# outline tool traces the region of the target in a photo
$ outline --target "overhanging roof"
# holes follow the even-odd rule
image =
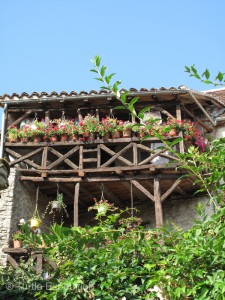
[[[93,104],[95,101],[100,103],[115,98],[113,94],[104,90],[97,91],[93,90],[88,92],[82,91],[78,93],[74,91],[68,93],[64,91],[58,93],[54,91],[49,94],[45,92],[37,93],[39,92],[34,92],[30,94],[24,92],[20,94],[14,93],[10,95],[8,94],[4,94],[0,96],[0,105],[3,106],[6,102],[10,105],[18,105],[24,103],[34,103],[38,100],[42,102],[46,102],[50,101],[52,102],[63,101],[76,102],[87,100],[91,100]],[[224,107],[225,103],[213,95],[209,93],[203,92],[198,92],[187,88],[183,86],[179,88],[172,87],[168,88],[162,87],[158,89],[154,88],[146,89],[148,88],[142,88],[138,90],[134,88],[129,88],[129,96],[134,97],[138,96],[141,101],[157,100],[168,101],[174,101],[174,99],[178,99],[185,104],[190,104],[194,102],[191,96],[190,98],[190,93],[194,95],[199,102],[204,106],[210,104],[210,102],[215,105],[220,107]],[[120,92],[126,91],[124,88]]]

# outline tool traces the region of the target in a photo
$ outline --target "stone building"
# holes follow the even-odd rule
[[[213,214],[213,207],[208,205],[207,195],[194,195],[196,189],[191,178],[181,178],[182,171],[177,168],[173,154],[158,148],[162,143],[155,135],[143,140],[133,132],[131,136],[112,137],[104,138],[98,134],[91,138],[85,137],[59,141],[47,140],[38,141],[30,140],[25,142],[8,140],[6,134],[7,130],[10,126],[20,130],[24,124],[34,124],[33,120],[44,120],[45,126],[49,126],[61,118],[61,124],[66,120],[70,120],[75,124],[80,122],[89,114],[100,120],[107,115],[109,119],[122,120],[123,124],[130,122],[139,123],[127,110],[113,109],[119,104],[114,95],[102,90],[98,92],[92,90],[88,93],[83,91],[79,93],[73,92],[69,93],[63,92],[42,93],[2,95],[0,99],[0,103],[4,110],[1,143],[1,153],[9,160],[11,169],[9,180],[9,188],[1,193],[0,210],[0,248],[12,247],[12,235],[16,230],[20,219],[28,220],[32,217],[37,200],[39,214],[43,214],[49,202],[56,197],[57,189],[63,194],[69,217],[64,219],[66,226],[74,226],[88,224],[92,224],[93,215],[88,212],[88,207],[94,204],[93,198],[100,199],[104,193],[104,198],[120,207],[133,207],[137,208],[146,228],[159,227],[166,223],[174,223],[184,229],[189,228],[197,216],[195,209],[196,203],[201,202],[205,205],[206,213]],[[160,129],[171,119],[180,121],[189,119],[193,121],[203,136],[208,135],[220,137],[225,135],[224,123],[225,119],[225,94],[224,89],[199,92],[184,88],[177,88],[143,89],[130,89],[127,98],[129,102],[135,97],[139,97],[139,101],[135,105],[137,112],[149,107],[143,114],[146,119],[156,119],[155,123]],[[184,152],[186,148],[185,142],[181,140],[174,147],[176,151]],[[42,230],[51,223],[51,216],[47,215],[42,224]],[[165,139],[172,141],[176,138],[181,137],[184,133],[180,132],[173,136],[165,135]],[[1,252],[0,263],[5,264],[7,256]],[[56,221],[60,223],[60,216],[56,216]],[[37,199],[37,189],[39,194]]]

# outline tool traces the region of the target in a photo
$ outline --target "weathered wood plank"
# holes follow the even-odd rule
[[[41,169],[42,167],[42,172],[41,176],[43,177],[47,177],[46,169],[47,165],[47,159],[48,147],[44,147],[43,149],[42,158]]]
[[[32,161],[28,159],[24,158],[25,157],[16,152],[11,149],[7,148],[6,147],[5,151],[12,156],[17,158],[16,160],[12,161],[9,163],[10,167],[14,166],[16,164],[21,161],[23,161],[30,166],[36,169],[41,169],[41,166],[40,166]],[[35,153],[37,153],[43,149],[38,148],[40,149],[38,149],[34,150],[38,152]],[[29,154],[31,154],[30,152]]]
[[[73,169],[77,169],[78,167],[77,165],[72,162],[70,161],[72,160],[70,160],[66,158],[65,160],[64,158],[64,162],[68,165]],[[55,155],[60,158],[62,158],[63,154],[62,154],[56,150],[50,147],[49,146],[49,151]],[[50,165],[46,168],[49,169]],[[73,147],[72,151],[74,149]],[[78,145],[77,147],[79,148]]]
[[[93,148],[89,149],[83,149],[83,153],[93,152],[97,152],[97,148]]]
[[[191,112],[183,105],[182,104],[182,109],[190,116],[201,126],[207,130],[207,132],[212,132],[213,130],[214,129],[205,124],[202,120],[197,117]]]
[[[116,153],[104,145],[101,145],[101,149],[102,149],[109,154],[112,155],[112,158],[111,158],[106,162],[102,165],[100,166],[102,167],[106,167],[108,166],[117,159],[124,162],[126,165],[130,166],[133,164],[130,161],[122,157],[121,155],[133,146],[133,143],[131,143],[124,147],[123,149]]]
[[[177,187],[180,183],[181,181],[181,179],[177,179],[169,189],[163,194],[161,198],[161,202],[162,202],[167,199],[170,195]]]
[[[13,268],[17,269],[19,266],[17,262],[16,262],[14,258],[13,258],[9,255],[7,255],[7,260],[11,265]]]
[[[133,143],[133,165],[135,165],[135,167],[138,163],[138,157],[137,144],[135,143]]]
[[[161,199],[160,178],[154,178],[154,195],[155,209],[156,227],[157,228],[162,227],[163,225],[163,215]]]
[[[78,118],[78,119],[80,123],[83,119],[81,112],[81,110],[79,109],[77,110]]]
[[[151,148],[142,144],[137,144],[137,148],[145,151],[146,152],[152,153],[153,151]]]
[[[45,123],[48,128],[50,121],[50,113],[49,109],[45,111]]]
[[[111,173],[115,172],[117,174],[121,174],[125,172],[133,172],[137,171],[142,172],[140,171],[150,170],[150,172],[153,172],[158,170],[165,171],[171,170],[173,171],[181,164],[177,163],[172,163],[170,164],[158,164],[156,165],[150,164],[139,166],[129,166],[131,167],[123,166],[112,167],[96,168],[90,168],[71,170],[46,170],[47,174],[51,175],[58,174],[76,174],[82,171],[86,173]],[[24,169],[18,168],[19,171],[24,174],[41,174],[42,170],[38,170]],[[175,172],[179,173],[178,171]]]
[[[99,144],[97,147],[97,168],[100,168],[101,164],[101,148]]]
[[[31,110],[26,111],[20,118],[19,118],[12,123],[11,126],[13,125],[16,126],[18,124],[27,117],[34,111]]]
[[[79,153],[79,169],[83,169],[83,146],[80,146]]]
[[[36,274],[40,274],[42,273],[43,265],[43,254],[41,253],[37,254],[36,255]]]
[[[133,185],[137,188],[145,195],[151,200],[154,202],[154,196],[143,186],[137,181],[135,180],[133,180],[131,181]]]
[[[86,158],[82,160],[84,161],[82,162],[97,162],[97,158]]]
[[[138,164],[139,166],[144,165],[149,162],[151,161],[158,156],[161,156],[159,155],[166,151],[166,149],[160,151],[153,153],[155,154],[150,155],[150,156],[139,163]]]
[[[73,165],[76,167],[74,168],[78,168],[78,166],[76,166],[73,162],[68,159],[68,157],[69,157],[77,151],[79,150],[79,146],[76,146],[65,154],[64,155],[58,152],[60,156],[57,160],[50,164],[47,168],[49,170],[54,168],[64,161],[68,164],[69,161],[70,166]],[[52,148],[50,151],[53,153]]]
[[[11,254],[9,253],[16,254],[28,254],[28,250],[23,248],[3,248],[2,251],[7,254]]]
[[[79,224],[79,218],[78,209],[79,197],[80,183],[76,183],[75,185],[74,200],[74,225],[73,223],[74,227],[77,227]]]
[[[21,176],[18,178],[22,181],[44,182],[72,182],[70,183],[77,182],[105,182],[109,181],[109,182],[127,180],[144,180],[153,179],[157,176],[159,177],[157,178],[168,179],[178,179],[180,176],[180,174],[158,174],[160,175],[152,174],[142,174],[138,175],[132,174],[134,175],[125,175],[122,177],[113,175],[111,176],[103,176],[105,177],[99,176],[93,177],[87,177],[87,176],[83,178],[79,177],[75,177],[65,178],[58,177],[50,178],[52,177],[47,178],[28,176]]]

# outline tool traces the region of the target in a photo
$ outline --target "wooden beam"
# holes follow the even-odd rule
[[[112,155],[112,158],[111,158],[105,163],[100,167],[106,167],[108,166],[117,159],[123,162],[127,165],[129,166],[133,163],[128,160],[122,157],[121,158],[121,153],[122,154],[132,147],[133,145],[133,143],[131,143],[129,144],[121,150],[120,151],[116,153],[107,147],[103,144],[102,146],[101,144],[101,149],[102,149],[109,154]]]
[[[213,125],[214,126],[216,126],[216,124],[209,114],[208,113],[197,99],[190,91],[187,91],[187,92],[198,106],[209,120]]]
[[[99,145],[97,145],[97,168],[100,168],[101,166],[101,146]]]
[[[161,202],[165,201],[170,195],[177,187],[180,183],[181,181],[181,179],[177,179],[171,187],[163,194],[161,198]]]
[[[6,148],[5,151],[12,156],[17,158],[16,160],[12,161],[9,163],[10,167],[11,167],[18,163],[18,160],[19,162],[24,160],[25,163],[36,169],[41,169],[41,166],[37,165],[37,164],[21,155],[14,151],[8,148]],[[38,148],[40,149],[36,149],[37,153],[43,149]]]
[[[136,199],[143,200],[141,201],[146,201],[146,199],[144,195],[142,194],[144,193],[140,193],[139,189],[133,189],[133,194],[135,198]],[[130,189],[131,189],[130,183],[127,182],[129,181],[121,181],[120,184],[125,187],[128,191],[128,193],[130,193]]]
[[[180,104],[177,104],[176,107],[176,113],[177,119],[181,121],[182,120],[181,111]],[[184,153],[184,142],[182,139],[179,143],[179,149],[180,153]],[[183,138],[183,133],[181,130],[179,133],[179,137]]]
[[[39,253],[37,254],[36,255],[36,273],[37,275],[42,273],[43,265],[43,253]]]
[[[18,124],[24,119],[29,116],[32,112],[32,110],[29,110],[27,111],[19,118],[11,124],[12,127],[12,125],[16,126]]]
[[[51,111],[47,110],[45,112],[45,123],[48,128],[50,121],[50,112]]]
[[[16,262],[14,258],[13,258],[9,255],[7,255],[7,260],[11,265],[13,268],[17,269],[19,266],[17,262]]]
[[[68,157],[69,157],[77,151],[79,150],[79,146],[77,146],[73,148],[65,154],[63,156],[62,154],[58,152],[58,153],[60,156],[57,160],[50,164],[47,168],[49,170],[54,168],[61,163],[65,161],[68,165],[68,161],[71,167],[71,165],[75,166],[75,168],[78,168],[78,166],[73,163],[73,162],[68,159]],[[53,153],[52,148],[50,151]]]
[[[83,178],[79,177],[72,177],[68,178],[62,177],[53,177],[55,178],[48,177],[48,178],[29,176],[21,176],[18,178],[22,181],[44,182],[63,182],[67,183],[80,182],[114,182],[118,181],[137,180],[143,180],[154,179],[157,175],[157,178],[166,179],[178,179],[180,176],[180,174],[158,174],[160,175],[152,174],[141,174],[139,175],[124,175],[124,177],[114,176],[107,176],[101,177],[103,176],[93,177],[87,177],[87,176]]]
[[[70,200],[74,201],[74,194],[69,191],[69,189],[68,189],[61,183],[59,186],[59,191],[60,191],[66,195]],[[87,208],[87,205],[82,201],[83,202],[79,201],[79,204],[85,208]]]
[[[115,169],[115,173],[119,176],[124,176],[124,175],[123,171],[121,167],[116,167]]]
[[[164,149],[156,152],[152,155],[150,155],[150,156],[139,163],[138,166],[144,165],[149,162],[151,161],[158,156],[161,156],[159,155],[166,151],[166,149]]]
[[[176,186],[176,189],[178,192],[180,194],[184,196],[185,196],[189,195],[182,189],[178,186],[177,188]]]
[[[80,145],[79,154],[79,169],[83,169],[83,150],[84,150],[82,145],[81,147]]]
[[[80,183],[76,183],[75,185],[74,200],[74,222],[73,226],[76,227],[79,225],[79,216],[78,211],[79,195]]]
[[[79,122],[83,120],[82,113],[81,115],[81,110],[79,109],[77,110],[78,116],[78,118]]]
[[[160,181],[160,179],[159,178],[155,178],[154,181],[154,195],[155,209],[156,227],[157,228],[162,227],[163,225],[163,215],[161,199]]]
[[[153,195],[144,187],[137,181],[135,180],[131,180],[132,184],[138,189],[151,200],[154,202],[155,200]]]
[[[212,132],[213,130],[214,129],[208,126],[200,119],[191,112],[183,105],[182,104],[182,109],[190,116],[201,126],[207,130],[207,132]]]
[[[65,160],[64,158],[64,162],[68,165],[73,169],[77,169],[78,167],[77,165],[72,162],[70,161],[72,160],[70,160],[66,158]],[[64,157],[63,156],[63,154],[62,154],[56,150],[50,147],[49,146],[49,151],[60,158]],[[49,167],[48,165],[47,170]]]
[[[43,177],[47,177],[46,169],[47,167],[47,157],[48,147],[44,147],[42,155],[42,162],[41,164],[42,172],[41,176]]]
[[[166,115],[167,115],[167,117],[174,119],[174,115],[173,117],[169,112],[164,109],[159,107],[157,107],[153,108],[161,112]]]
[[[158,164],[156,165],[150,164],[139,166],[129,166],[131,167],[123,166],[113,167],[97,168],[93,168],[62,170],[46,170],[47,174],[51,175],[58,174],[63,174],[67,175],[72,174],[76,174],[78,173],[83,174],[83,171],[85,174],[90,173],[95,173],[99,174],[99,173],[103,174],[108,173],[115,173],[122,176],[123,172],[134,172],[138,171],[140,172],[148,170],[150,170],[150,172],[161,171],[166,171],[170,170],[175,171],[176,169],[180,164],[176,163],[172,163],[168,164]],[[40,170],[24,169],[20,168],[18,169],[21,173],[26,174],[41,174],[42,171]],[[177,174],[181,172],[176,171]]]
[[[138,157],[137,144],[135,143],[133,143],[133,165],[137,165],[138,163]]]

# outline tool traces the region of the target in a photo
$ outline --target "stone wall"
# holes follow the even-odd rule
[[[186,231],[188,229],[194,224],[194,220],[199,218],[199,216],[195,209],[198,203],[202,203],[204,207],[204,212],[209,216],[214,213],[214,208],[212,204],[209,204],[208,197],[197,197],[193,198],[193,197],[188,198],[187,197],[183,198],[175,199],[171,198],[166,200],[163,204],[163,210],[164,224],[170,224],[168,225],[174,224]],[[138,206],[137,207],[140,212],[138,214],[142,219],[147,228],[155,228],[155,209],[153,203],[149,203],[148,205]]]
[[[31,218],[35,208],[36,196],[36,188],[32,182],[20,182],[18,179],[18,175],[15,169],[11,169],[9,179],[9,188],[6,190],[1,192],[0,207],[0,226],[1,230],[0,235],[0,249],[3,249],[5,247],[12,247],[12,235],[18,228],[18,224],[21,218],[27,221]],[[38,203],[38,210],[40,215],[42,215],[47,205],[47,200],[45,196],[40,193]],[[0,264],[5,266],[6,260],[6,256],[1,250],[0,255]],[[46,220],[41,226],[43,229],[45,225],[49,225]]]

